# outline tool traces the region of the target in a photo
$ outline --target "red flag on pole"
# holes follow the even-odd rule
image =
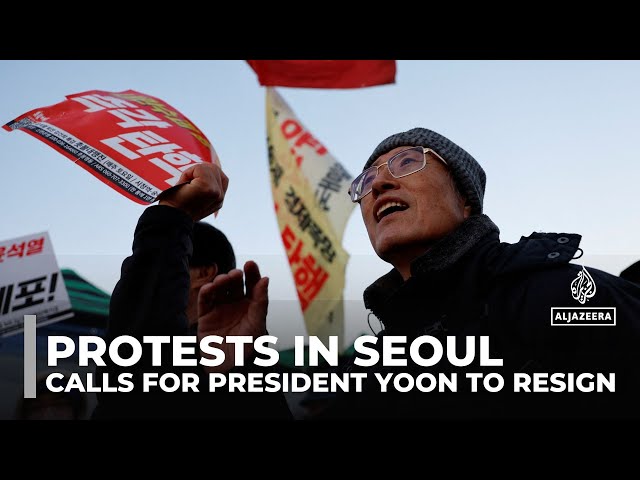
[[[394,83],[396,70],[395,60],[246,60],[255,72],[261,85],[266,86],[298,87],[305,88],[359,88],[385,84]]]

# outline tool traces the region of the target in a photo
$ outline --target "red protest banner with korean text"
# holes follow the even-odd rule
[[[342,349],[344,326],[343,294],[346,264],[349,257],[341,244],[346,223],[354,207],[347,193],[351,176],[343,167],[300,121],[275,89],[267,88],[266,96],[269,163],[273,198],[281,237],[290,266],[308,334],[318,336],[327,344],[328,335],[337,335]]]
[[[160,99],[131,90],[120,92],[110,92],[93,90],[66,96],[67,100],[54,105],[30,111],[3,126],[6,131],[21,130],[51,146],[100,180],[131,200],[144,205],[152,203],[161,192],[175,185],[183,171],[198,163],[205,162],[220,164],[216,152],[204,134],[182,114]]]
[[[396,65],[395,60],[247,60],[247,62],[257,75],[260,85],[267,86],[273,86],[307,88],[334,88],[338,89],[359,88],[395,83]]]

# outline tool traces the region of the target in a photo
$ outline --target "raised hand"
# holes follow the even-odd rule
[[[203,286],[200,290],[198,300],[198,341],[208,335],[217,335],[223,337],[231,335],[245,335],[255,337],[266,334],[266,319],[268,307],[268,277],[262,277],[256,262],[249,261],[244,264],[244,278],[241,270],[235,269],[226,274],[220,274],[210,283]],[[224,343],[215,347],[224,352],[226,361],[218,367],[205,367],[206,372],[228,372],[235,364],[235,345]],[[253,350],[253,345],[245,345],[245,365]]]
[[[176,186],[162,193],[159,197],[159,205],[166,205],[181,209],[191,216],[195,222],[200,220],[220,209],[222,205],[229,181],[227,177],[218,165],[207,163],[200,163],[184,171]]]

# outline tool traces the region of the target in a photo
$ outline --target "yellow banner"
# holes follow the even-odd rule
[[[344,331],[343,293],[345,278],[345,269],[349,256],[341,244],[346,223],[354,207],[347,193],[351,176],[344,168],[310,132],[295,115],[287,104],[273,88],[266,88],[267,136],[272,191],[279,228],[303,313],[308,335],[317,336],[325,341],[331,335],[339,335],[341,351]]]

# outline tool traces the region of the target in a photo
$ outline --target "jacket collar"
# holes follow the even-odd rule
[[[419,277],[446,271],[453,266],[482,239],[491,234],[497,238],[499,234],[499,229],[488,216],[483,214],[471,216],[455,230],[440,240],[427,252],[413,261],[410,266],[413,277]],[[389,272],[378,279],[365,290],[363,295],[366,308],[376,313],[404,283],[403,279],[399,271],[394,268]]]

